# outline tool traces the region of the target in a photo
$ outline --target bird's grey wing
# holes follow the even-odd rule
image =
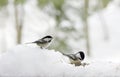
[[[75,55],[73,54],[62,54],[68,57],[73,60],[76,60],[77,59]]]
[[[45,41],[41,39],[31,42],[25,44],[29,44],[34,43],[40,44],[38,43],[42,44],[46,42]]]
[[[38,43],[42,44],[47,43],[47,41],[40,39],[36,41],[33,43]]]

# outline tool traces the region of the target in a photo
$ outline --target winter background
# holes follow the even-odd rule
[[[0,0],[0,77],[11,77],[15,76],[16,77],[20,76],[27,77],[25,76],[34,77],[120,77],[120,40],[119,42],[120,37],[119,32],[120,34],[119,26],[120,22],[120,0],[58,0],[4,0]],[[84,62],[89,64],[84,67],[80,66],[75,67],[74,65],[69,64],[69,59],[61,54],[60,52],[69,53],[74,53],[80,51],[80,50],[84,51],[86,55]],[[39,47],[33,44],[29,45],[24,44],[36,40],[46,35],[53,35],[54,39],[49,48],[41,50]]]

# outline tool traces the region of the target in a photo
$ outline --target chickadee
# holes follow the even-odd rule
[[[28,44],[35,43],[39,46],[40,46],[41,49],[46,48],[49,46],[53,38],[54,37],[47,35],[49,36],[46,36],[40,39],[30,43],[25,43]]]
[[[66,56],[70,59],[70,63],[73,64],[75,64],[75,66],[83,65],[81,63],[81,61],[83,61],[85,57],[85,56],[84,52],[80,51],[74,54],[67,54],[61,53]]]

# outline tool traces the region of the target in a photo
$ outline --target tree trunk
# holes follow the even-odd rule
[[[101,14],[103,13],[99,13],[99,15],[98,15],[100,20],[102,24],[103,34],[104,32],[103,36],[104,34],[104,40],[107,41],[109,40],[109,34],[107,24],[105,20],[103,15]]]
[[[88,14],[89,2],[89,0],[83,0],[85,1],[84,4],[84,12],[83,21],[85,34],[86,45],[87,55],[90,56],[90,44],[89,33],[88,20],[87,22]]]
[[[18,8],[17,10],[17,6],[14,2],[14,7],[15,11],[14,9],[15,13],[15,20],[16,32],[16,43],[19,44],[21,43],[22,37],[22,33],[23,25],[23,21],[24,15],[22,15],[20,16],[22,17],[20,21],[19,15]],[[22,11],[23,11],[23,7],[21,6],[22,7]]]
[[[104,32],[104,40],[107,41],[109,40],[109,33],[108,29],[107,24],[103,15],[102,12],[98,12],[100,13],[98,15],[100,20],[102,24],[103,34]],[[104,0],[100,1],[102,0],[99,0],[99,4],[97,5],[99,5],[99,9],[101,9],[105,8],[104,5]]]

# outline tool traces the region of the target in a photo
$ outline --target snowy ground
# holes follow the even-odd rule
[[[84,67],[82,66],[75,67],[74,65],[69,64],[69,59],[61,54],[61,53],[57,51],[44,49],[43,50],[39,49],[41,48],[35,47],[24,45],[20,45],[18,46],[17,46],[8,52],[3,53],[0,57],[0,77],[2,77],[6,76],[11,77],[15,76],[16,77],[20,76],[25,77],[27,76],[32,77],[120,77],[120,63],[116,63],[108,61],[104,61],[88,60],[83,61],[90,64]]]

